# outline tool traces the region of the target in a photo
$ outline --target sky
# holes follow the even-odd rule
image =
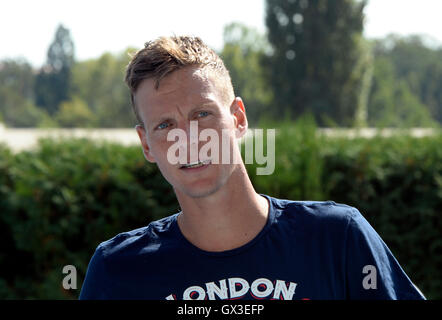
[[[165,1],[155,0],[126,0],[122,1],[110,0],[2,0],[0,16],[0,59],[23,57],[35,67],[39,67],[45,62],[47,50],[52,41],[57,27],[60,23],[70,30],[75,46],[75,59],[80,60],[97,58],[105,52],[119,53],[129,46],[139,48],[146,42],[161,35],[182,34],[196,35],[202,38],[208,45],[217,50],[222,49],[224,25],[236,21],[265,33],[265,0],[169,0]],[[442,0],[369,0],[366,10],[365,36],[369,38],[379,38],[391,33],[403,35],[414,34],[427,34],[437,43],[442,43],[442,20],[440,16],[442,9]]]

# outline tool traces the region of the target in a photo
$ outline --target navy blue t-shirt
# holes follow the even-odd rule
[[[356,208],[330,201],[323,202],[282,200],[264,195],[270,201],[269,214],[265,226],[255,238],[241,247],[221,252],[210,252],[202,250],[190,243],[182,234],[177,223],[177,214],[152,222],[148,226],[120,234],[98,246],[90,262],[80,295],[80,299],[151,299],[156,300],[169,299],[271,299],[294,300],[309,299],[313,300],[346,299],[425,299],[406,274],[381,238]]]

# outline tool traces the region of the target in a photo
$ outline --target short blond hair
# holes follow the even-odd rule
[[[216,83],[220,84],[221,94],[227,101],[234,98],[233,87],[229,73],[221,58],[198,37],[186,36],[173,36],[171,37],[161,37],[153,41],[145,43],[144,48],[136,52],[133,56],[126,69],[125,81],[130,90],[131,102],[137,120],[140,124],[144,124],[135,106],[134,95],[141,82],[146,79],[153,78],[155,89],[158,89],[162,79],[173,72],[188,66],[197,66],[212,71],[215,76]]]

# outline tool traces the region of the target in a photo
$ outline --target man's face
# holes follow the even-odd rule
[[[168,160],[168,150],[176,141],[168,141],[167,137],[169,132],[174,129],[182,129],[186,134],[186,162],[190,164],[190,133],[191,121],[198,124],[198,138],[200,132],[205,129],[214,129],[218,135],[219,155],[220,163],[222,158],[222,140],[223,132],[230,144],[230,154],[234,157],[240,157],[239,149],[237,148],[236,139],[241,137],[247,129],[247,122],[242,101],[238,98],[226,104],[226,98],[221,95],[222,91],[214,80],[214,76],[197,67],[187,67],[174,72],[163,79],[158,89],[154,89],[154,79],[147,79],[142,82],[134,95],[137,108],[140,115],[144,122],[144,128],[138,125],[137,130],[140,137],[146,159],[151,162],[156,162],[163,175],[176,191],[183,193],[191,197],[200,197],[207,196],[215,192],[225,185],[232,173],[238,165],[231,162],[227,164],[210,164],[197,168],[183,168],[181,163],[173,164]],[[199,146],[192,146],[198,149],[198,155],[201,148],[207,142],[196,140]],[[207,160],[197,157],[199,161]]]

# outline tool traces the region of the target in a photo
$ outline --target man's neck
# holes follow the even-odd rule
[[[269,205],[267,199],[256,193],[246,171],[245,166],[241,166],[232,175],[228,182],[216,192],[206,197],[200,198],[192,198],[176,190],[175,191],[183,213],[178,216],[178,224],[181,231],[186,238],[194,245],[203,250],[216,252],[230,250],[241,246],[252,240],[262,229],[266,223],[268,217]]]

